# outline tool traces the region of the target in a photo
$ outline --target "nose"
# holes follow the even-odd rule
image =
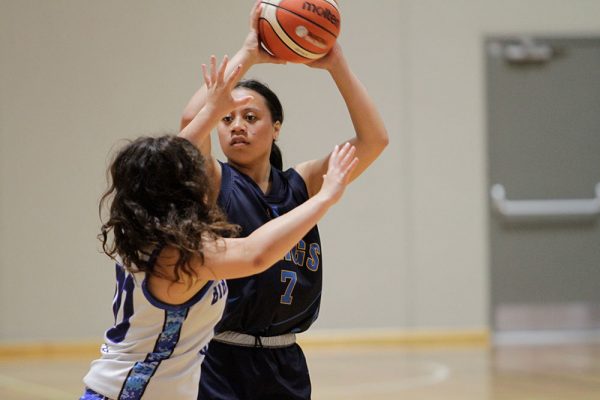
[[[246,131],[246,127],[245,120],[241,117],[243,116],[236,116],[232,121],[230,125],[230,129],[231,133],[245,133]]]

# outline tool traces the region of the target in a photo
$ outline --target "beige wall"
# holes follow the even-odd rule
[[[158,1],[0,0],[0,337],[0,341],[97,339],[110,322],[113,277],[111,263],[99,253],[97,201],[104,187],[104,173],[110,148],[121,138],[176,130],[183,106],[201,80],[199,65],[212,54],[235,53],[247,30],[247,16],[251,1],[232,0]],[[485,329],[488,322],[488,286],[485,131],[482,40],[486,35],[511,33],[574,34],[600,34],[600,2],[594,1],[372,0],[341,0],[343,18],[341,43],[350,62],[380,108],[392,140],[385,154],[349,191],[344,200],[321,224],[326,268],[323,307],[316,328]],[[267,81],[280,96],[287,113],[281,140],[286,165],[322,155],[353,132],[339,94],[326,73],[297,65],[255,67],[248,75]]]

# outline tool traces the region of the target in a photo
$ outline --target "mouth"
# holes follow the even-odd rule
[[[250,143],[243,137],[235,137],[231,139],[230,144],[232,146],[242,146],[247,145]]]

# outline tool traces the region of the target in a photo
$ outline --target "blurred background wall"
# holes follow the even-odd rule
[[[112,321],[110,306],[113,293],[113,265],[99,250],[98,200],[105,186],[105,171],[112,151],[124,138],[177,131],[181,110],[202,81],[200,65],[212,55],[235,54],[247,33],[251,0],[158,1],[0,0],[0,342],[97,340]],[[484,61],[484,37],[503,34],[600,35],[600,2],[593,0],[552,1],[544,0],[377,0],[371,1],[341,0],[342,32],[339,39],[347,59],[377,104],[390,134],[390,145],[378,161],[351,187],[343,201],[320,223],[324,245],[325,279],[322,312],[313,330],[486,331],[490,328],[489,296],[488,201]],[[280,141],[286,165],[321,156],[354,133],[341,97],[327,73],[300,65],[263,65],[254,67],[247,76],[264,80],[279,94],[287,114]]]

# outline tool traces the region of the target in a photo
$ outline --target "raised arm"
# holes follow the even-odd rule
[[[373,101],[364,86],[350,68],[343,54],[340,46],[337,43],[327,56],[309,64],[310,67],[325,69],[329,72],[345,102],[355,130],[355,136],[348,141],[356,147],[356,155],[360,161],[351,176],[350,181],[354,180],[367,169],[370,164],[378,157],[387,145],[389,141],[388,135],[382,119]],[[305,181],[311,196],[317,193],[323,182],[322,177],[327,168],[327,164],[330,154],[323,158],[309,161],[299,164],[295,168]]]
[[[225,71],[225,76],[229,76],[239,64],[242,66],[239,72],[232,83],[232,88],[253,65],[260,63],[284,63],[284,61],[272,57],[261,48],[258,37],[258,21],[261,10],[261,1],[257,0],[252,9],[250,15],[250,30],[241,47],[228,64]],[[206,83],[197,90],[188,103],[183,111],[180,123],[180,130],[184,130],[194,119],[206,103],[207,97],[207,86]],[[200,149],[203,155],[207,158],[212,159],[210,133],[207,136],[204,132],[193,129],[187,129],[186,133],[186,137]]]
[[[226,55],[220,65],[217,69],[216,58],[213,54],[210,60],[210,71],[208,71],[206,65],[202,65],[205,92],[203,105],[196,113],[190,122],[180,131],[179,136],[183,137],[193,143],[196,147],[201,148],[208,138],[210,138],[210,133],[224,115],[237,107],[242,106],[249,102],[253,98],[249,95],[242,98],[233,98],[231,93],[235,84],[239,79],[243,66],[239,64],[231,68]],[[214,177],[217,167],[217,162],[209,155],[203,154],[207,160],[207,172]]]

